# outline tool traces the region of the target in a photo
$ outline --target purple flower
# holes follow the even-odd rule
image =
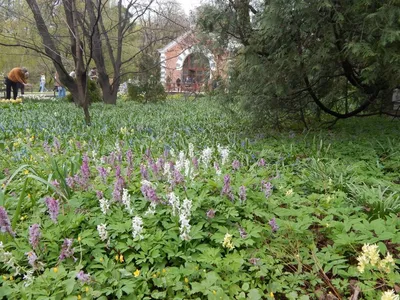
[[[144,197],[148,200],[152,202],[158,202],[159,200],[158,196],[157,196],[156,192],[150,185],[144,184],[143,186],[142,184],[141,190]]]
[[[51,155],[51,148],[46,140],[45,142],[44,140],[43,147],[44,151],[49,155]]]
[[[115,173],[116,178],[117,177],[121,177],[121,169],[119,165],[117,167],[116,165]]]
[[[249,259],[249,263],[251,263],[253,265],[257,265],[260,260],[260,258],[255,258],[253,257]]]
[[[30,252],[26,252],[25,254],[28,258],[28,263],[34,268],[32,269],[37,269],[37,267],[38,267],[36,262],[38,258],[37,257],[37,256],[34,251],[28,251]]]
[[[147,170],[144,164],[141,164],[140,167],[140,171],[142,178],[142,179],[147,180],[149,180],[149,178]]]
[[[177,185],[184,182],[184,178],[182,174],[177,170],[175,169],[173,172],[173,185]]]
[[[63,260],[70,257],[73,257],[74,251],[73,247],[72,249],[73,239],[64,239],[64,241],[62,247],[61,252],[59,256],[59,260]]]
[[[128,164],[131,168],[133,165],[133,154],[131,149],[129,149],[126,153],[126,159],[128,163]]]
[[[154,175],[157,175],[159,171],[157,164],[152,160],[150,159],[149,163],[150,167],[151,168]]]
[[[69,188],[73,188],[74,186],[74,178],[72,177],[67,177],[66,180],[66,182]]]
[[[271,226],[272,232],[277,232],[279,228],[279,226],[277,225],[275,217],[273,218],[267,223]]]
[[[241,238],[245,239],[245,237],[246,239],[248,235],[247,233],[243,227],[239,227],[238,230],[240,234]]]
[[[89,161],[89,159],[87,155],[85,154],[82,159],[82,163],[80,171],[81,175],[81,185],[85,188],[88,184],[90,176]]]
[[[261,182],[261,189],[265,194],[266,198],[268,198],[272,195],[272,191],[273,187],[271,183],[269,182],[265,182],[263,179]]]
[[[60,149],[60,142],[59,141],[55,136],[53,140],[53,145],[57,151]]]
[[[56,178],[55,180],[50,183],[55,186],[57,189],[60,185],[60,184],[57,180]]]
[[[195,169],[198,169],[198,159],[195,157],[193,157],[192,160],[192,164],[194,165]]]
[[[98,199],[103,199],[104,197],[104,195],[102,191],[96,191],[96,195]]]
[[[239,170],[240,166],[240,162],[238,160],[234,160],[232,163],[232,166],[233,170]]]
[[[125,183],[122,177],[117,177],[117,178],[114,185],[113,198],[116,201],[121,202],[122,200],[122,192],[125,185]]]
[[[76,276],[76,278],[82,282],[83,283],[88,283],[91,279],[90,275],[89,274],[85,274],[81,269],[81,272],[80,270]]]
[[[206,214],[207,218],[211,219],[215,217],[215,210],[213,209],[209,209]]]
[[[152,158],[151,157],[151,152],[150,148],[147,148],[145,151],[145,155],[147,158],[148,159]]]
[[[104,184],[106,182],[108,174],[107,170],[103,167],[97,167],[98,173],[99,171],[99,176],[100,176]]]
[[[242,186],[239,187],[239,197],[241,201],[241,202],[245,202],[247,198],[246,191],[246,187],[242,185]]]
[[[29,227],[29,242],[34,249],[36,249],[37,248],[39,244],[39,240],[41,235],[40,226],[39,224],[33,224],[33,225]]]
[[[266,163],[264,159],[262,157],[258,162],[258,166],[265,166]]]
[[[45,202],[47,206],[50,217],[53,221],[55,223],[57,223],[57,219],[59,212],[59,201],[51,197],[46,197],[45,200]]]
[[[234,201],[234,196],[232,192],[232,190],[230,184],[230,175],[228,174],[224,176],[224,184],[223,188],[221,192],[221,195],[226,195],[232,201]]]
[[[0,206],[0,232],[4,233],[7,232],[11,235],[14,236],[15,236],[15,234],[12,229],[11,226],[11,225],[7,212],[3,206]]]
[[[157,167],[158,171],[162,171],[160,172],[164,171],[165,160],[162,157],[158,158],[156,165],[157,163]]]

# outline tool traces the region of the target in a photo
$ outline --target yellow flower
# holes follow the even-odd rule
[[[270,297],[274,298],[274,293],[272,292],[270,292]]]
[[[79,300],[82,299],[81,295],[77,295],[77,299]]]
[[[124,262],[124,258],[122,254],[119,256],[119,260],[121,264],[122,263]]]
[[[140,274],[140,270],[138,269],[133,273],[134,277],[138,277]]]
[[[115,260],[118,261],[119,259],[119,255],[118,254],[115,256]]]
[[[28,193],[27,197],[30,198],[31,198],[31,195]]]
[[[24,172],[22,172],[26,175],[29,174],[29,170],[24,170]]]
[[[224,239],[222,245],[225,248],[230,249],[230,250],[234,248],[233,244],[232,243],[232,235],[228,233],[226,233],[224,237]]]
[[[3,280],[7,280],[7,278],[4,274],[2,277]]]
[[[291,196],[293,193],[293,189],[288,189],[290,190],[286,191],[286,196]]]
[[[156,273],[152,275],[153,278],[157,278],[157,274]]]
[[[82,241],[81,240],[81,237],[79,235],[78,237],[78,242]]]
[[[89,292],[89,288],[87,287],[85,287],[85,292],[88,293]]]
[[[58,272],[58,268],[56,267],[54,267],[53,270],[54,273],[57,273]]]
[[[12,281],[14,280],[13,276],[10,276],[9,280]]]
[[[102,261],[103,263],[104,259],[102,257],[99,259],[101,263]]]
[[[214,289],[212,292],[215,296],[217,293]]]
[[[190,280],[186,277],[184,278],[184,282],[187,284],[189,281]]]
[[[166,268],[162,269],[162,273],[166,273],[166,269],[164,269]]]

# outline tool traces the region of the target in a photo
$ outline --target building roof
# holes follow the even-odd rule
[[[193,33],[192,31],[187,31],[182,35],[177,38],[162,48],[157,50],[160,53],[165,53],[170,49],[174,47],[184,40],[186,37]]]

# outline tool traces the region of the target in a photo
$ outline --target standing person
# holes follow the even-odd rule
[[[48,90],[45,87],[46,78],[45,80],[45,74],[42,73],[41,76],[40,81],[40,85],[39,92],[44,92]]]
[[[64,87],[59,80],[59,76],[57,70],[54,77],[55,79],[55,87],[57,87],[58,94],[58,98],[62,98],[66,96],[66,91]]]
[[[18,94],[18,83],[19,83],[23,86],[27,85],[27,79],[29,75],[28,71],[25,67],[19,68],[21,67],[18,67],[14,68],[9,72],[7,77],[5,81],[6,83],[6,99],[10,99],[11,97],[11,87],[13,91],[13,99],[16,99]],[[23,91],[21,88],[21,92],[23,93]]]
[[[97,75],[97,69],[98,68],[94,67],[89,71],[89,78],[92,80],[97,81],[98,76]]]
[[[176,79],[176,85],[178,93],[179,92],[181,91],[181,79],[179,78]]]

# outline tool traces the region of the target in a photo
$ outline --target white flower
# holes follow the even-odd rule
[[[175,192],[172,192],[167,195],[168,201],[172,208],[172,214],[174,217],[179,210],[180,206],[179,196],[178,198],[174,193]]]
[[[131,207],[131,199],[127,189],[123,189],[122,202],[129,214],[131,214],[133,213],[133,209]]]
[[[188,147],[189,149],[188,154],[190,158],[193,158],[194,156],[194,145],[191,143],[189,143]]]
[[[173,157],[175,157],[175,153],[174,149],[170,149],[170,155]]]
[[[27,287],[32,284],[34,280],[34,276],[33,275],[34,271],[32,270],[30,270],[24,275],[23,280],[25,281],[24,283],[24,287]]]
[[[156,202],[152,201],[152,203],[151,201],[148,209],[145,213],[145,216],[149,215],[153,215],[155,214]]]
[[[179,171],[179,172],[183,169],[185,162],[185,155],[183,151],[180,151],[179,153],[179,157],[177,161],[176,162],[175,169]]]
[[[192,170],[190,161],[187,158],[184,162],[185,174],[186,177],[188,178],[192,178]]]
[[[97,229],[101,240],[104,241],[106,241],[108,238],[107,225],[105,224],[99,224],[101,225],[97,225]]]
[[[191,227],[190,223],[191,209],[192,205],[192,201],[185,199],[181,205],[180,206],[179,212],[180,232],[180,236],[182,240],[190,240],[190,235],[189,235]]]
[[[115,148],[117,152],[120,152],[121,148],[120,150],[120,145],[118,141],[118,139],[115,143]]]
[[[101,210],[104,215],[106,215],[109,210],[110,206],[110,204],[108,200],[104,198],[103,198],[99,200]]]
[[[143,221],[141,217],[137,216],[135,216],[132,220],[132,234],[133,238],[139,237],[139,239],[143,239],[143,237],[141,234],[143,230]]]
[[[221,162],[222,166],[223,165],[228,161],[229,153],[230,152],[228,148],[226,147],[221,147],[219,144],[217,146],[219,154],[220,153],[222,161]]]
[[[164,165],[164,174],[163,172],[164,176],[168,177],[167,178],[167,181],[170,182],[172,178],[171,168],[170,163],[166,162]]]
[[[391,291],[387,291],[382,294],[381,299],[382,300],[399,300],[399,295],[396,295],[394,291],[395,290],[389,290]]]
[[[207,147],[202,152],[201,156],[200,157],[200,161],[205,165],[206,169],[210,163],[212,156],[212,154],[213,150],[211,148]]]

